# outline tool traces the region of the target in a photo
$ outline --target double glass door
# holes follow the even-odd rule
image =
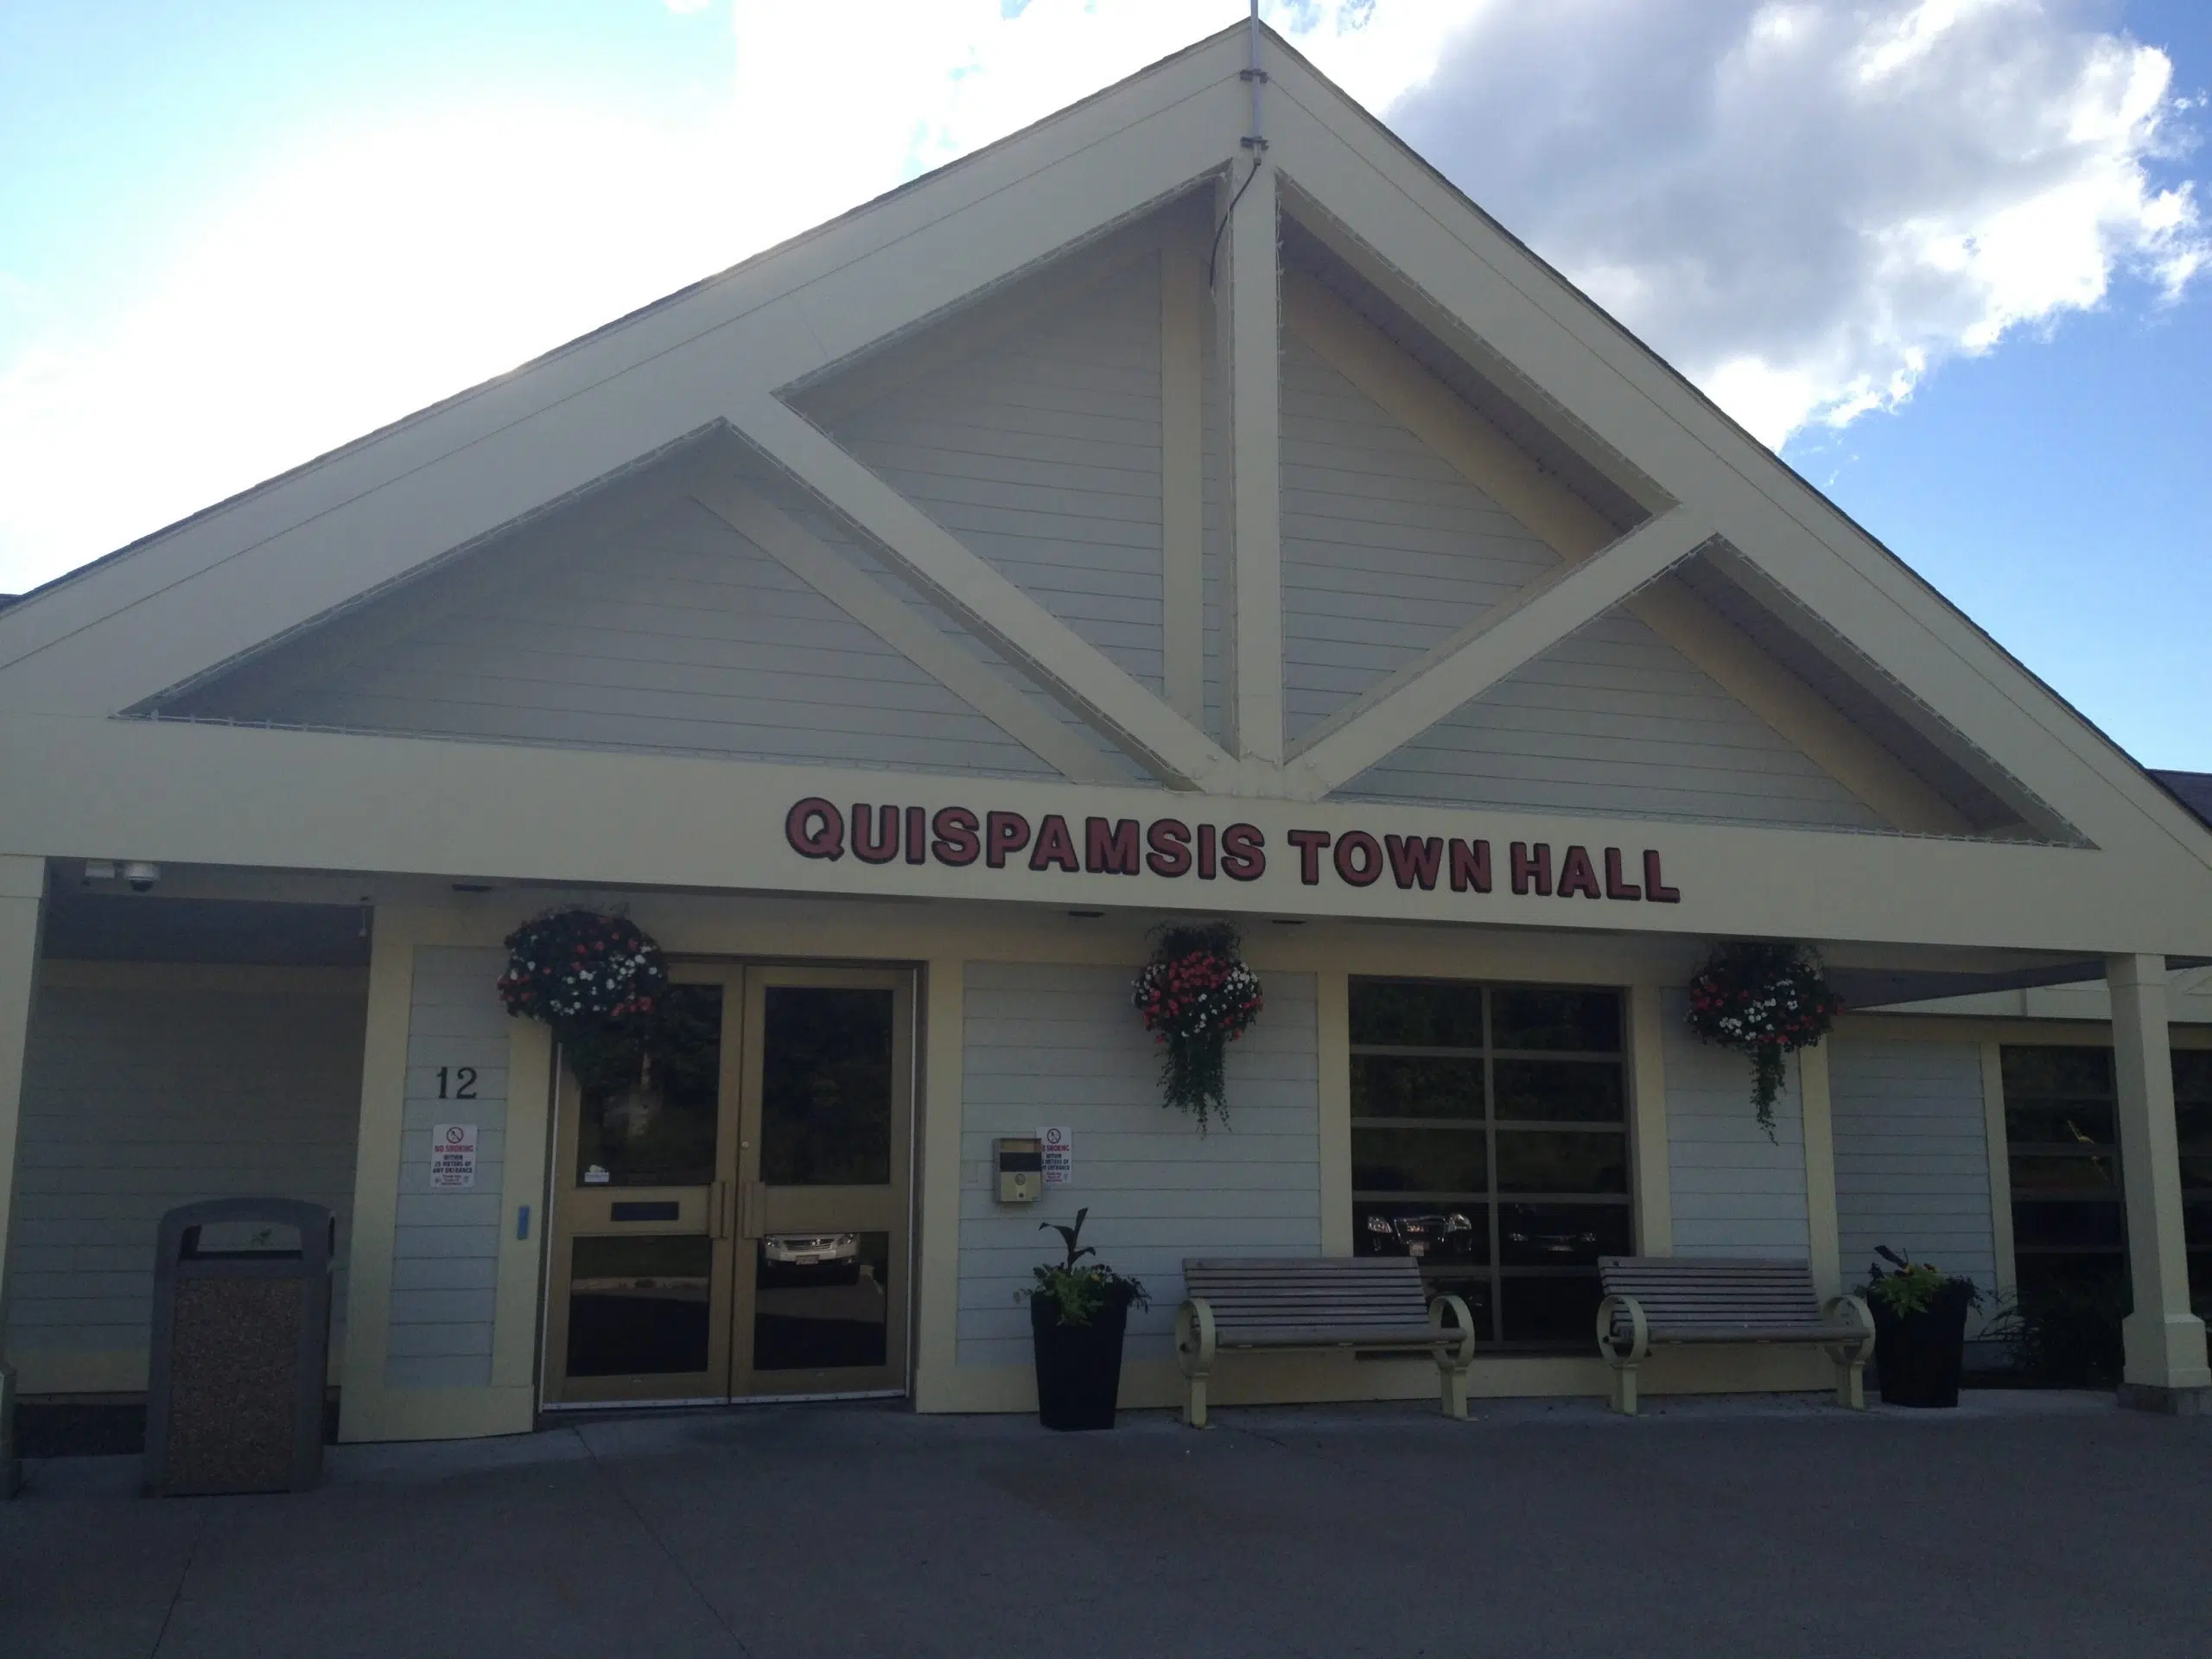
[[[572,1039],[562,1052],[544,1378],[548,1403],[698,1400],[898,1389],[905,1385],[912,1021],[911,976],[896,970],[679,966],[651,1033],[613,1032]]]

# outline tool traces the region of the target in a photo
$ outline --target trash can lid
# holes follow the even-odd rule
[[[162,1217],[158,1230],[156,1276],[175,1276],[181,1262],[220,1259],[270,1263],[296,1261],[300,1264],[290,1271],[307,1277],[328,1271],[334,1244],[335,1215],[328,1207],[302,1200],[254,1196],[205,1200],[173,1208]],[[289,1229],[299,1240],[296,1249],[247,1249],[204,1252],[200,1246],[202,1228],[224,1224]]]

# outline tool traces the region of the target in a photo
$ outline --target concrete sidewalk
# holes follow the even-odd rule
[[[1803,1399],[1657,1402],[1633,1422],[1586,1402],[1484,1402],[1467,1426],[1406,1407],[1224,1410],[1205,1434],[1144,1413],[1110,1435],[1048,1435],[1024,1419],[926,1419],[876,1407],[760,1408],[684,1417],[602,1421],[521,1440],[335,1450],[327,1486],[303,1497],[141,1501],[136,1458],[34,1463],[25,1500],[0,1506],[0,1653],[10,1656],[640,1655],[2196,1655],[2212,1650],[2212,1422],[2120,1413],[2106,1396],[1974,1393],[1958,1413],[1845,1412]]]

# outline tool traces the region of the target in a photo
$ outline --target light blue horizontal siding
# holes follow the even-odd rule
[[[1028,1363],[1028,1313],[1017,1296],[1058,1243],[1038,1224],[1071,1221],[1078,1207],[1090,1210],[1084,1236],[1113,1267],[1145,1281],[1154,1307],[1132,1313],[1130,1357],[1166,1355],[1185,1256],[1247,1254],[1319,1255],[1320,1245],[1314,988],[1310,976],[1267,976],[1267,1006],[1256,1025],[1228,1051],[1229,1122],[1201,1137],[1193,1123],[1159,1103],[1159,1055],[1128,1002],[1135,969],[975,963],[966,965],[958,1334],[961,1364]],[[1029,1134],[1047,1124],[1069,1128],[1074,1139],[1074,1181],[1033,1205],[999,1205],[990,1162],[995,1136]]]
[[[1157,264],[1145,264],[1033,321],[1018,333],[832,421],[831,430],[859,459],[1083,638],[1156,693],[1161,683],[1161,480],[1160,289]]]
[[[244,1196],[297,1198],[327,1206],[338,1216],[334,1353],[342,1348],[366,991],[314,986],[244,993],[219,987],[96,988],[46,985],[32,1009],[25,1063],[5,1345],[19,1362],[42,1353],[129,1353],[149,1347],[157,1226],[170,1208],[202,1199]]]
[[[1633,616],[1609,614],[1564,641],[1337,791],[1344,797],[1853,828],[1882,828],[1880,817]],[[1283,575],[1286,726],[1294,740],[1559,563],[1541,542],[1305,346],[1292,340],[1283,352]]]
[[[512,1025],[494,988],[506,960],[498,949],[417,946],[414,951],[386,1372],[386,1385],[397,1389],[486,1386],[490,1382],[498,1257],[506,1214],[503,1153],[508,1122],[508,1067]],[[435,1125],[468,1122],[477,1129],[476,1185],[460,1191],[433,1191],[429,1178]],[[437,1071],[445,1067],[449,1088],[463,1066],[476,1068],[477,1099],[438,1098]]]
[[[1831,1044],[1830,1070],[1839,1219],[1846,1282],[1861,1282],[1879,1244],[1973,1280],[1993,1300],[1996,1267],[1980,1045],[1845,1038]]]
[[[1020,777],[1052,775],[1049,766],[896,651],[693,501],[681,499],[611,544],[581,551],[551,550],[558,523],[475,556],[504,569],[491,588],[448,611],[437,607],[435,587],[395,595],[355,617],[334,620],[282,671],[241,674],[234,691],[221,681],[173,705],[174,711],[349,728],[825,764],[888,766]],[[320,659],[345,658],[358,633],[419,607],[421,626],[325,675]]]
[[[1751,1096],[1751,1065],[1745,1057],[1700,1043],[1688,1028],[1688,994],[1672,989],[1662,999],[1664,1033],[1662,1045],[1675,1252],[1683,1255],[1810,1259],[1802,1104],[1796,1063],[1790,1063],[1783,1095],[1775,1104],[1776,1132],[1772,1141],[1758,1125]]]

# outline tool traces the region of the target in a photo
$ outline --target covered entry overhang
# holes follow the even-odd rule
[[[507,930],[566,899],[626,911],[684,963],[869,964],[912,975],[916,996],[911,1269],[893,1290],[911,1318],[910,1363],[897,1379],[923,1409],[1019,1408],[1027,1382],[975,1304],[998,1293],[977,1266],[980,1234],[1007,1230],[975,1187],[991,1133],[1027,1128],[1046,1102],[1007,1109],[992,1079],[1014,1049],[1061,1041],[1021,994],[1033,985],[1084,1005],[1141,1075],[1151,1064],[1120,991],[1158,920],[1182,912],[1236,918],[1281,1013],[1253,1054],[1255,1115],[1203,1142],[1149,1106],[1130,1114],[1129,1133],[1186,1132],[1178,1159],[1243,1160],[1287,1131],[1306,1149],[1266,1179],[1306,1198],[1262,1206],[1325,1254],[1355,1249],[1351,995],[1361,980],[1405,978],[1618,988],[1634,1248],[1650,1254],[1770,1236],[1716,1188],[1781,1190],[1824,1290],[1853,1282],[1850,1172],[1840,1201],[1827,1052],[1807,1052],[1772,1147],[1717,1122],[1736,1067],[1687,1046],[1673,996],[1716,938],[1782,938],[1815,944],[1858,1005],[2076,978],[2088,958],[2109,977],[2131,1225],[2136,1304],[2168,1312],[2130,1325],[2130,1380],[2158,1388],[2193,1387],[2168,1049],[2168,958],[2207,926],[2182,903],[2144,906],[2145,885],[2098,849],[1126,791],[161,722],[108,721],[83,729],[117,747],[40,805],[41,851],[10,860],[8,1038],[19,1054],[45,988],[104,982],[80,959],[39,952],[40,917],[79,901],[84,859],[138,858],[161,867],[153,892],[102,899],[143,915],[152,957],[182,957],[179,982],[219,982],[158,918],[186,909],[293,906],[356,920],[366,967],[346,969],[360,1024],[341,1379],[348,1439],[514,1432],[545,1406],[549,1212],[560,1177],[554,1050],[543,1027],[503,1018],[490,991]],[[423,1352],[440,1292],[410,1262],[427,1198],[412,1191],[437,1063],[502,1078],[476,1110],[499,1135],[467,1224],[480,1231],[462,1353]],[[1499,1351],[1478,1363],[1477,1386],[1494,1393],[1600,1391],[1593,1358]],[[1412,1390],[1394,1368],[1315,1363],[1256,1380],[1262,1397],[1325,1398]],[[1139,1346],[1129,1377],[1133,1402],[1172,1398],[1173,1365]],[[1672,1386],[1799,1385],[1786,1363],[1739,1376],[1688,1368]],[[1237,1237],[1253,1217],[1230,1205],[1217,1222]],[[42,1382],[35,1348],[16,1356],[30,1388]],[[910,862],[909,808],[927,830]],[[982,1033],[1031,1018],[1033,1035]],[[82,1391],[60,1368],[47,1389]]]

